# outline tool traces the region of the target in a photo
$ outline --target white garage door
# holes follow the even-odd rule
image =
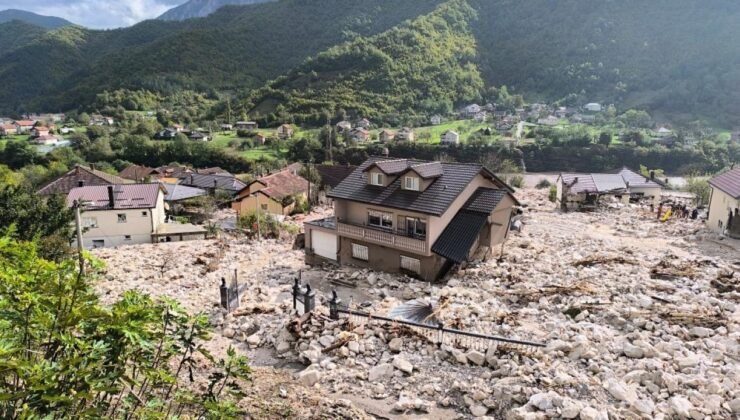
[[[323,231],[313,230],[311,233],[312,247],[315,254],[331,260],[336,260],[337,256],[337,238],[335,234],[328,233]]]

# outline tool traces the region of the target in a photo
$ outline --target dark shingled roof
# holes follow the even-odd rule
[[[133,181],[127,180],[117,176],[83,166],[78,165],[67,173],[52,181],[39,190],[38,195],[68,194],[74,188],[79,187],[81,181],[84,186],[97,185],[107,185],[132,183]]]
[[[395,175],[405,171],[408,169],[411,161],[404,159],[394,159],[392,160],[379,160],[370,165],[365,168],[365,172],[369,170],[373,167],[376,167],[386,174],[389,175]]]
[[[331,165],[317,165],[316,169],[320,176],[322,185],[334,188],[338,185],[358,167],[354,166]]]
[[[366,161],[327,195],[332,198],[348,200],[381,206],[408,210],[438,216],[444,213],[452,203],[472,180],[480,173],[485,170],[482,165],[470,163],[451,163],[443,162],[439,163],[443,170],[443,174],[432,181],[431,185],[425,190],[421,192],[402,190],[400,177],[386,187],[369,185],[367,181],[366,170],[373,165],[380,167],[381,163],[388,170],[398,174],[404,171],[411,165],[426,163],[421,161],[390,159],[379,157],[372,157]],[[498,180],[503,186],[505,184]]]
[[[503,198],[507,195],[507,191],[498,189],[486,188],[481,187],[477,189],[463,207],[463,209],[488,215],[496,208]]]
[[[178,184],[174,184],[162,183],[163,186],[167,191],[165,198],[165,201],[178,201],[190,199],[201,196],[207,195],[207,191],[201,189]]]
[[[226,190],[235,193],[246,187],[246,184],[238,179],[232,176],[208,175],[190,173],[183,177],[181,184],[184,185],[200,188],[210,189],[214,188]]]
[[[158,172],[156,169],[144,166],[134,165],[132,164],[118,173],[121,178],[138,181],[144,178],[153,174],[157,174]]]
[[[409,168],[425,179],[439,177],[443,175],[444,171],[441,162],[428,162],[425,163],[413,165]]]
[[[466,210],[461,210],[452,220],[447,226],[432,247],[432,252],[459,264],[466,260],[469,252],[478,237],[480,232],[487,220],[488,215],[483,213]]]
[[[713,178],[709,182],[710,185],[726,193],[736,199],[740,199],[740,166],[723,173]]]

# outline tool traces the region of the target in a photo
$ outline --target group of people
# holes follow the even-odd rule
[[[681,203],[672,203],[661,203],[658,207],[656,216],[658,220],[666,221],[672,217],[677,218],[690,218],[695,221],[698,218],[699,212],[698,208],[691,208],[685,204]],[[654,212],[654,205],[650,204],[651,213]]]

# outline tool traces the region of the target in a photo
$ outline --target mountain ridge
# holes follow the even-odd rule
[[[74,24],[62,18],[51,16],[46,16],[23,10],[15,9],[8,9],[0,11],[0,24],[17,20],[38,26],[47,29],[56,29],[65,26],[73,25]]]
[[[206,17],[215,12],[222,7],[231,5],[236,6],[250,5],[267,2],[276,0],[190,0],[185,3],[174,7],[165,12],[156,19],[160,20],[181,21],[194,18]]]

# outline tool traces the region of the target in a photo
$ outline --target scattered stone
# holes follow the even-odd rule
[[[695,407],[685,397],[675,396],[669,399],[669,404],[674,414],[680,417],[687,418],[691,416],[690,412]]]
[[[479,366],[483,365],[485,361],[485,355],[477,351],[473,350],[471,350],[465,354],[466,359],[475,364]]]
[[[391,377],[393,374],[393,369],[394,369],[392,365],[388,363],[384,363],[376,366],[370,369],[368,375],[368,381],[373,382]]]
[[[317,383],[321,378],[321,373],[316,368],[310,367],[305,369],[298,374],[299,381],[303,384],[310,387]]]
[[[403,357],[399,355],[400,356],[395,356],[392,363],[394,367],[405,373],[411,374],[413,370],[413,365],[404,358]]]
[[[470,407],[470,410],[471,414],[475,417],[481,417],[485,416],[488,412],[488,408],[484,405],[479,404],[475,404]]]
[[[390,350],[396,353],[400,352],[402,350],[403,344],[403,340],[400,338],[394,338],[389,342],[388,346]]]

